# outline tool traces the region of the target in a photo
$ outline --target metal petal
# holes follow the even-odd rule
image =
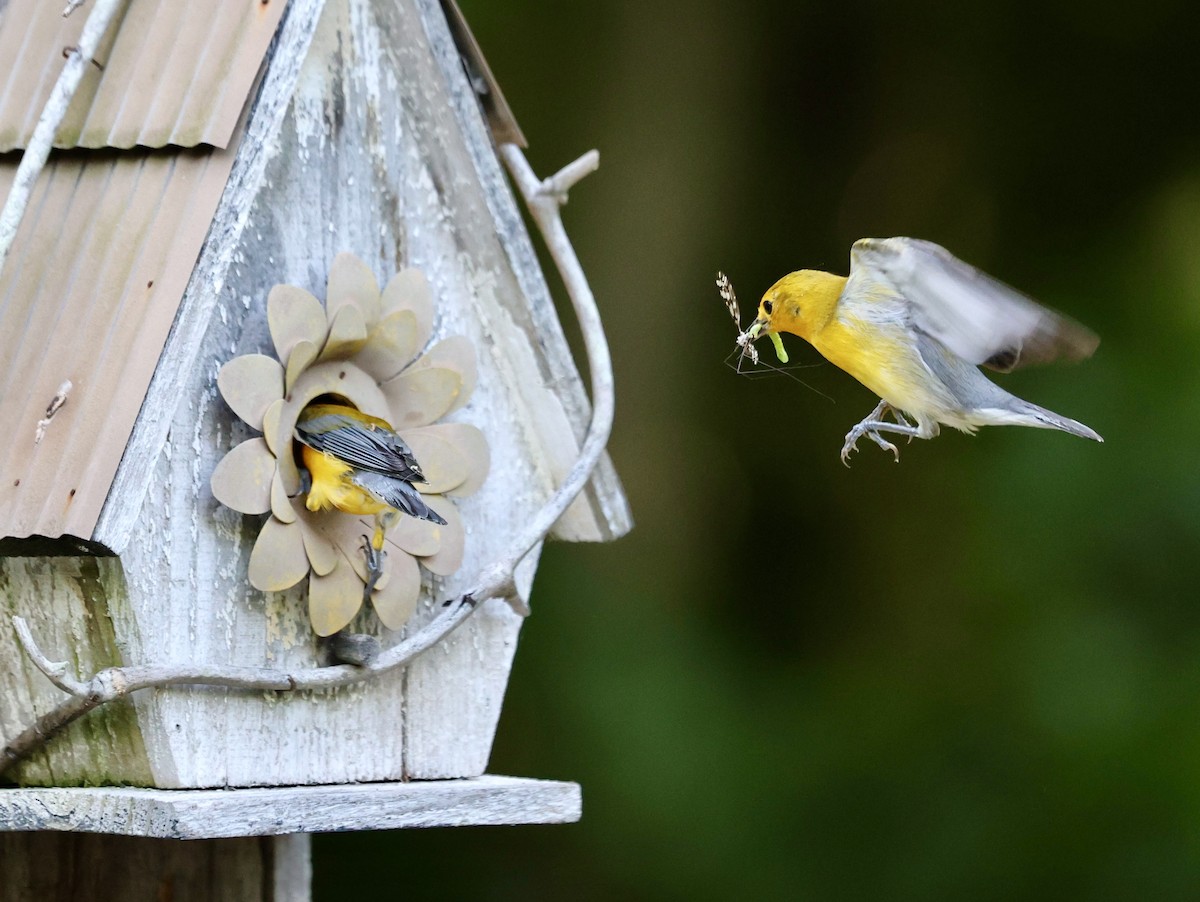
[[[366,580],[366,573],[364,553],[362,548],[364,537],[372,535],[374,524],[369,518],[359,518],[334,510],[314,512],[305,509],[300,511],[301,520],[335,552],[339,560],[349,564],[362,582]]]
[[[325,535],[311,525],[308,519],[302,515],[300,520],[305,550],[313,571],[321,576],[328,575],[337,565],[339,558],[338,551]]]
[[[401,628],[415,612],[421,588],[421,578],[417,562],[407,554],[394,552],[387,557],[386,566],[389,578],[386,584],[379,587],[371,594],[372,605],[384,626],[393,630]]]
[[[453,370],[459,374],[463,381],[458,395],[448,412],[453,412],[466,404],[474,390],[477,379],[477,365],[475,348],[470,339],[462,335],[454,335],[435,344],[413,364],[412,370],[422,369],[428,367],[440,367]]]
[[[417,350],[421,349],[427,343],[432,332],[433,314],[433,301],[430,286],[423,272],[417,269],[409,268],[398,273],[389,281],[382,294],[382,308],[384,316],[399,310],[409,310],[414,313],[417,323]]]
[[[295,522],[297,514],[291,500],[288,496],[283,484],[282,477],[277,467],[271,479],[270,496],[271,510],[274,517],[287,524]]]
[[[276,466],[275,459],[260,436],[241,443],[230,451],[215,467],[210,480],[213,496],[226,507],[247,514],[262,514],[271,509],[271,482]]]
[[[447,525],[439,527],[441,534],[440,548],[434,555],[419,558],[419,563],[431,572],[440,576],[449,576],[461,567],[464,555],[465,537],[462,519],[453,503],[442,497],[433,495],[423,498],[427,503],[447,520]]]
[[[463,497],[475,493],[485,481],[490,469],[490,449],[487,441],[481,430],[471,424],[459,423],[447,423],[429,427],[431,431],[450,442],[467,461],[468,475],[464,482],[455,488],[447,490],[446,494],[456,497]]]
[[[396,430],[425,426],[438,420],[453,406],[459,395],[463,378],[453,370],[436,366],[410,370],[382,385],[381,389],[388,400],[392,415],[388,420]]]
[[[285,391],[290,393],[296,381],[303,372],[316,361],[322,345],[315,343],[303,338],[294,345],[287,359],[287,364],[285,384]]]
[[[325,310],[318,299],[310,293],[296,286],[279,284],[271,289],[267,302],[268,324],[279,361],[289,360],[293,349],[299,341],[307,341],[319,348],[323,345],[328,332],[328,322]]]
[[[427,481],[414,484],[422,494],[442,493],[462,485],[470,474],[467,459],[446,439],[435,432],[436,427],[422,427],[400,433],[402,438],[409,444]]]
[[[278,456],[279,452],[285,445],[279,434],[279,424],[281,413],[284,407],[285,401],[281,397],[268,407],[263,417],[263,422],[261,430],[268,447],[272,454]]]
[[[403,516],[395,527],[388,532],[388,543],[396,548],[398,553],[406,553],[417,556],[428,556],[437,552],[441,545],[441,527],[437,524],[409,516]]]
[[[417,339],[417,318],[411,310],[403,310],[389,314],[381,319],[370,331],[366,343],[355,358],[355,362],[381,382],[391,379],[413,360],[418,350]]]
[[[284,388],[283,369],[279,362],[273,358],[259,354],[251,354],[233,358],[222,366],[218,374],[217,381],[220,392],[235,414],[254,429],[262,431],[263,415],[269,405],[283,397]]]
[[[349,624],[361,607],[363,598],[363,584],[351,568],[343,561],[339,560],[333,570],[326,575],[313,574],[309,581],[309,616],[314,632],[319,636],[325,637],[337,632]]]
[[[380,289],[373,271],[363,260],[351,253],[341,253],[336,256],[331,265],[328,280],[326,298],[326,313],[331,323],[342,307],[349,303],[357,307],[368,326],[378,321],[380,317]]]
[[[385,589],[390,581],[390,573],[389,564],[385,563],[377,579],[375,589],[377,590],[381,590]]]
[[[363,312],[352,302],[348,301],[332,314],[328,340],[317,359],[322,362],[331,360],[346,359],[357,353],[366,343],[367,331]]]
[[[298,583],[309,571],[309,562],[303,546],[302,530],[297,523],[286,524],[272,517],[266,520],[251,553],[248,570],[250,584],[263,591],[283,591]]]

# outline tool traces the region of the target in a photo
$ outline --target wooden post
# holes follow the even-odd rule
[[[110,902],[114,900],[192,902],[307,902],[311,897],[310,839],[307,835],[204,840],[187,843],[166,839],[47,832],[43,833],[0,833],[0,898],[6,902]]]

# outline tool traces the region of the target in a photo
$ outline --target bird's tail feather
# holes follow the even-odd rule
[[[1089,439],[1099,442],[1104,442],[1103,438],[1091,428],[1077,421],[1060,415],[1043,407],[1027,402],[1022,402],[1021,412],[1030,418],[1033,422],[1027,421],[1027,425],[1045,428],[1057,429],[1080,437]]]
[[[439,514],[427,505],[418,491],[406,482],[401,482],[386,500],[394,507],[415,518],[432,522],[439,525],[446,525],[447,521]]]
[[[416,518],[429,521],[441,525],[446,525],[446,520],[426,504],[418,490],[406,480],[368,471],[359,471],[353,476],[354,482],[393,508]]]

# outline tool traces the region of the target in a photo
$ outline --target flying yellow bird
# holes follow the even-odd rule
[[[301,457],[309,475],[306,506],[311,511],[333,508],[354,515],[375,515],[375,532],[369,543],[363,536],[368,575],[366,594],[370,593],[382,572],[386,531],[397,521],[401,513],[442,525],[448,521],[426,504],[413,484],[426,481],[410,448],[385,420],[364,414],[352,407],[335,404],[313,404],[302,410],[294,435],[301,444]]]
[[[1062,357],[1076,361],[1090,356],[1099,342],[1094,333],[963,262],[938,245],[918,239],[899,237],[887,239],[862,239],[853,244],[849,277],[804,269],[785,276],[768,290],[759,304],[757,318],[739,339],[771,338],[781,362],[788,361],[779,333],[796,334],[811,343],[824,357],[854,377],[882,399],[873,411],[848,432],[840,455],[844,463],[864,435],[899,459],[899,449],[883,437],[883,432],[930,440],[943,424],[970,433],[984,425],[1018,425],[1056,429],[1101,442],[1102,438],[1089,427],[1009,394],[983,375],[978,365],[1001,372]]]

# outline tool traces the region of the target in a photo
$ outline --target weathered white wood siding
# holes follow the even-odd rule
[[[234,355],[269,349],[264,302],[273,283],[295,283],[323,296],[328,263],[342,250],[361,255],[384,281],[404,264],[422,267],[431,278],[439,311],[434,337],[465,333],[479,349],[479,382],[470,404],[450,418],[479,425],[492,445],[492,472],[482,491],[458,503],[467,527],[467,554],[459,575],[427,583],[428,595],[414,625],[429,619],[439,602],[468,588],[472,576],[504,547],[518,524],[543,502],[571,461],[586,412],[583,393],[511,196],[507,192],[435,0],[328,0],[279,131],[264,135],[263,119],[279,99],[264,95],[247,127],[248,140],[267,142],[239,152],[266,162],[260,177],[251,165],[235,166],[236,188],[227,191],[95,537],[119,552],[121,573],[106,571],[113,587],[104,597],[114,636],[106,656],[129,662],[198,661],[309,667],[318,656],[301,589],[264,596],[246,584],[247,559],[257,523],[220,506],[209,493],[208,478],[219,457],[248,434],[216,393],[218,367]],[[136,741],[80,723],[19,774],[26,781],[68,783],[94,779],[182,787],[300,784],[474,776],[486,767],[521,620],[502,603],[490,602],[454,635],[403,672],[322,695],[240,694],[221,689],[174,689],[139,694],[134,703],[141,735]],[[623,499],[607,465],[600,489],[574,507],[559,530],[569,536],[595,538],[624,532],[628,521]],[[44,562],[23,575],[25,605],[52,588],[58,570]],[[28,667],[14,675],[12,691],[45,694],[44,678]],[[76,654],[64,636],[40,633],[49,655]],[[537,553],[519,571],[519,587],[527,596]],[[292,89],[271,67],[263,92]],[[57,750],[80,743],[83,757],[59,758]],[[366,613],[355,628],[377,632],[373,615]]]

